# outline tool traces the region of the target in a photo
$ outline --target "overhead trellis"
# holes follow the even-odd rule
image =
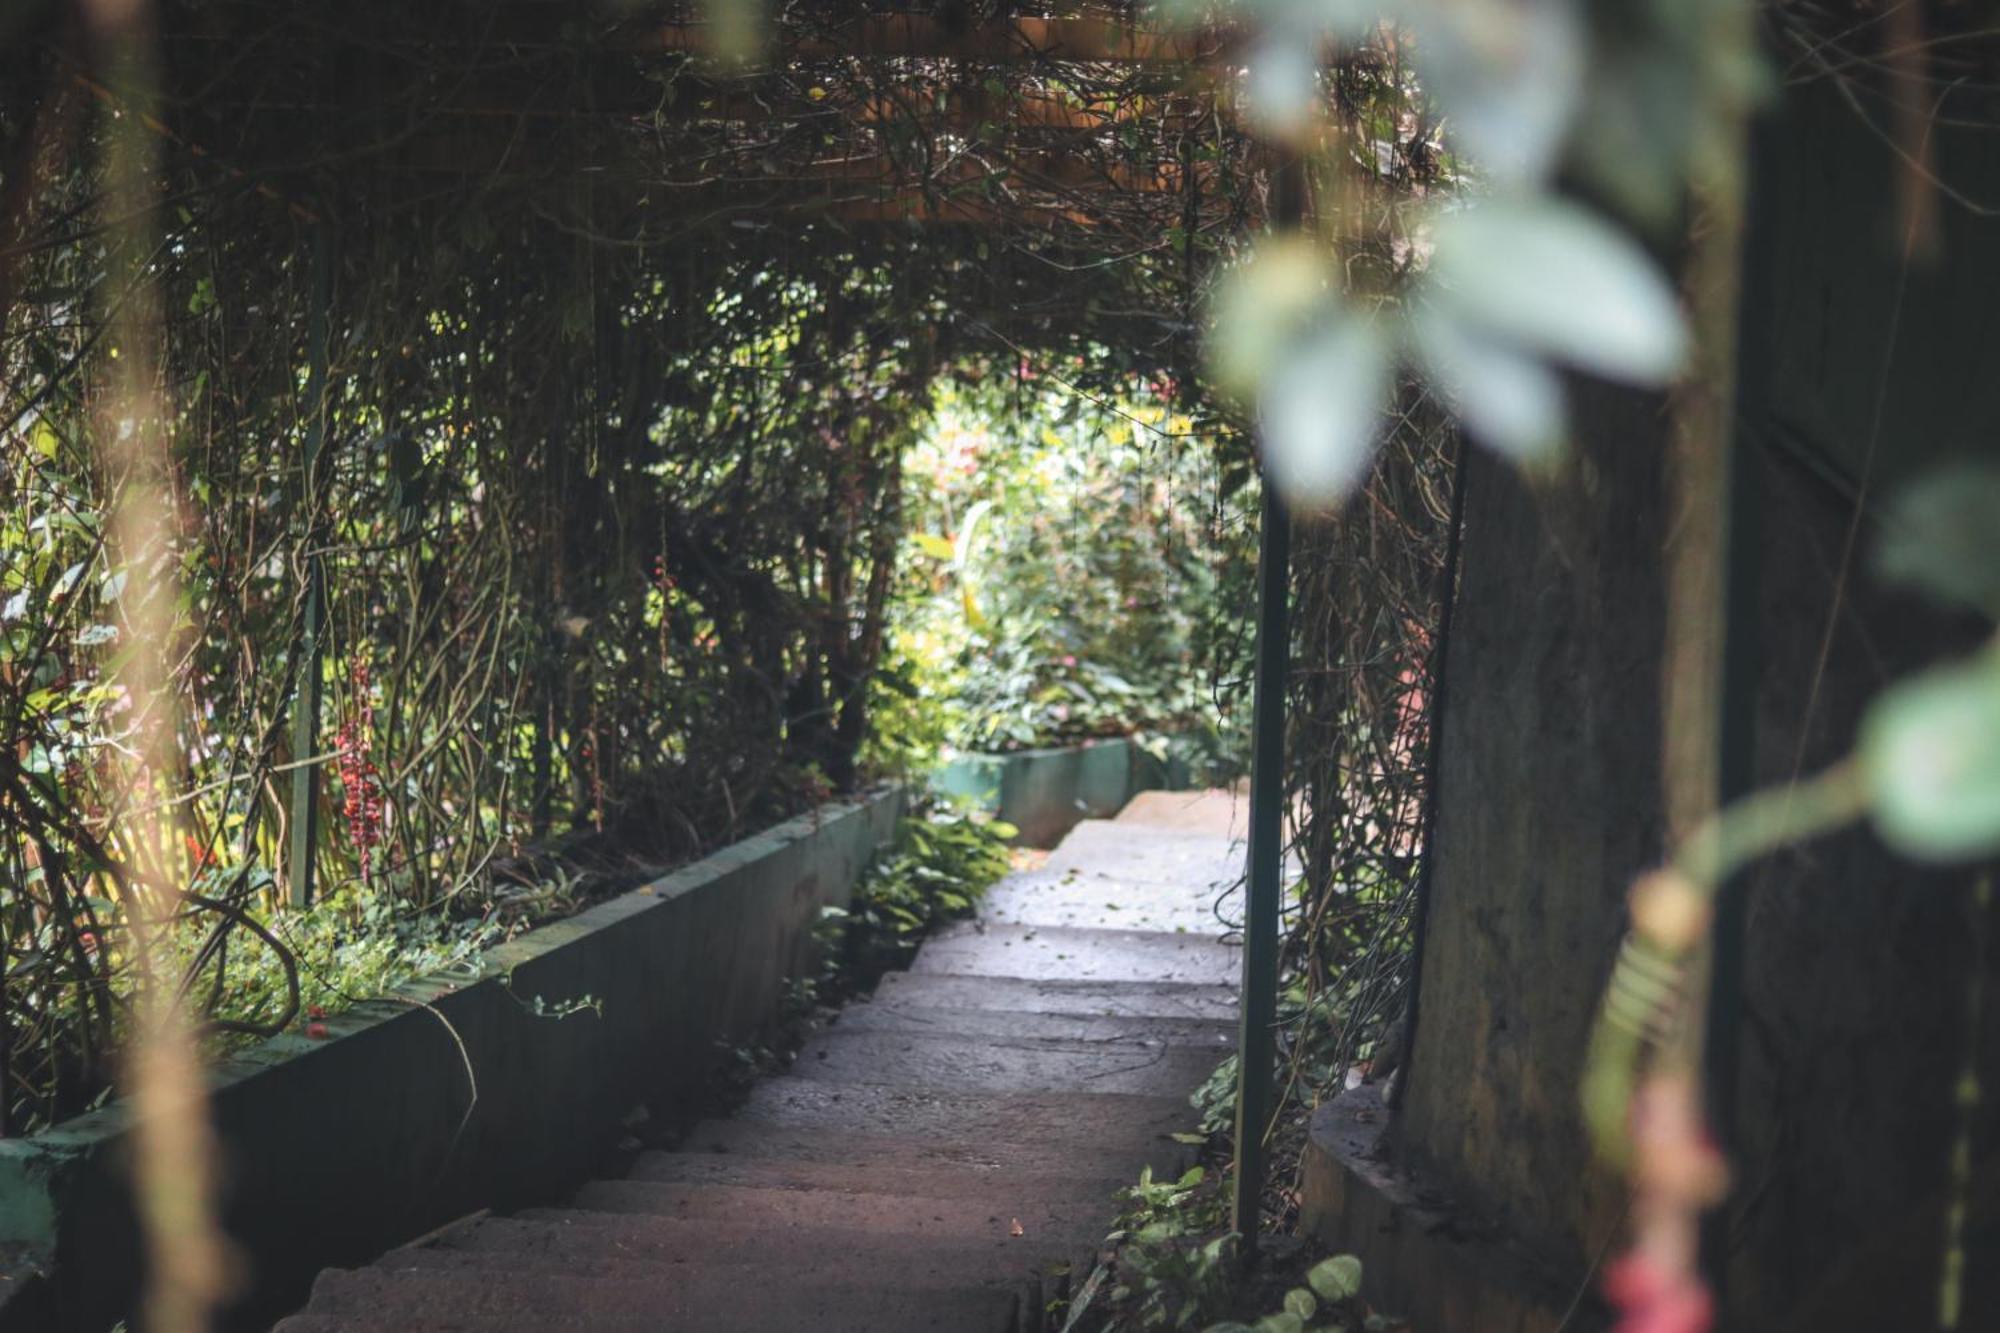
[[[10,516],[1,604],[6,903],[0,1133],[47,1120],[98,1094],[129,1018],[132,923],[180,923],[179,995],[204,1017],[253,1033],[285,1026],[299,1002],[240,978],[290,962],[283,940],[245,933],[312,866],[329,911],[385,902],[461,915],[542,912],[540,848],[607,879],[726,838],[855,778],[900,526],[900,456],[938,374],[1008,377],[1030,360],[1093,393],[1164,374],[1189,385],[1205,271],[1260,207],[1246,143],[1168,36],[1144,50],[1129,15],[1107,9],[969,23],[942,9],[896,16],[799,7],[776,14],[765,57],[749,66],[712,54],[697,13],[521,3],[314,7],[185,0],[158,6],[144,60],[110,59],[65,4],[18,15],[0,43],[0,502]],[[134,786],[116,756],[132,717],[115,680],[133,625],[120,599],[134,561],[106,522],[130,482],[99,446],[121,410],[106,386],[143,307],[171,457],[171,561],[146,567],[179,591],[171,700],[184,767]],[[148,208],[112,209],[111,150],[145,161]]]

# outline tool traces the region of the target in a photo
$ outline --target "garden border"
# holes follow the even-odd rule
[[[933,791],[1013,824],[1019,831],[1013,841],[1020,846],[1051,848],[1082,819],[1111,817],[1142,790],[1183,789],[1191,783],[1192,765],[1185,751],[1190,738],[1171,732],[1163,737],[1169,753],[1162,760],[1132,736],[1088,740],[1075,745],[991,753],[962,753],[936,770],[929,781]]]
[[[803,973],[821,907],[845,905],[870,857],[893,838],[907,793],[893,786],[804,815],[489,951],[478,977],[429,976],[326,1020],[327,1038],[284,1034],[218,1066],[209,1107],[225,1149],[223,1222],[249,1274],[228,1323],[251,1327],[298,1302],[321,1267],[354,1264],[472,1210],[548,1201],[587,1177],[635,1106],[666,1115],[692,1108],[705,1091],[717,1044],[747,1042],[777,1019],[785,980]],[[105,1327],[127,1312],[136,1295],[143,1263],[127,1168],[132,1112],[122,1101],[22,1139],[0,1140],[0,1328]]]

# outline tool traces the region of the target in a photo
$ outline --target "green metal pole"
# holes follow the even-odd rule
[[[305,541],[308,549],[301,652],[292,719],[291,750],[294,764],[290,805],[290,846],[287,864],[288,900],[293,907],[302,908],[312,903],[318,824],[319,764],[307,762],[318,748],[321,716],[325,575],[320,554],[320,459],[326,436],[326,386],[328,375],[333,256],[330,224],[323,220],[314,223],[308,346],[309,367],[305,398],[306,414],[302,486]]]
[[[1256,1261],[1262,1191],[1267,1171],[1265,1139],[1271,1121],[1278,966],[1278,933],[1282,894],[1285,709],[1289,669],[1288,595],[1289,591],[1290,523],[1285,503],[1267,477],[1263,489],[1259,568],[1259,597],[1253,684],[1253,737],[1247,879],[1240,997],[1239,1074],[1235,1136],[1236,1175],[1231,1226],[1242,1238],[1241,1258],[1246,1265]],[[1280,149],[1272,170],[1272,223],[1281,232],[1299,229],[1306,211],[1303,163],[1295,150]]]
[[[1282,885],[1285,710],[1288,670],[1289,517],[1283,501],[1267,481],[1264,489],[1259,570],[1259,599],[1255,651],[1248,868],[1240,996],[1239,1081],[1235,1137],[1237,1171],[1233,1207],[1233,1229],[1241,1235],[1246,1263],[1255,1255],[1262,1191],[1267,1169],[1265,1142],[1272,1111],[1279,925]]]

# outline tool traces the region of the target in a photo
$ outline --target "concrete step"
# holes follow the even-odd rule
[[[1230,883],[1244,873],[1245,842],[1227,835],[1203,831],[1183,831],[1111,820],[1087,820],[1077,825],[1053,850],[1043,868],[1049,871],[1068,871],[1169,885],[1195,896]]]
[[[1209,1077],[1219,1057],[1214,1051],[1156,1042],[1088,1043],[1051,1038],[850,1030],[842,1026],[812,1038],[792,1065],[792,1076],[854,1084],[892,1084],[950,1090],[988,1090],[996,1092],[1109,1092],[1183,1098]]]
[[[936,1163],[911,1154],[908,1161],[877,1161],[863,1164],[785,1157],[758,1157],[724,1152],[643,1152],[632,1163],[627,1179],[663,1183],[731,1185],[841,1193],[897,1195],[930,1198],[1010,1199],[1039,1197],[1109,1199],[1132,1181],[1125,1176],[1075,1174]]]
[[[920,949],[909,970],[916,973],[944,973],[974,976],[1007,976],[1038,980],[1082,979],[1180,982],[1222,986],[1232,984],[1241,972],[1238,947],[1209,938],[1171,933],[993,925],[960,921],[933,936]]]
[[[901,1233],[869,1234],[843,1227],[778,1229],[709,1220],[691,1221],[654,1216],[547,1210],[538,1218],[487,1218],[422,1247],[399,1250],[383,1261],[388,1267],[456,1271],[494,1270],[561,1273],[574,1276],[665,1277],[707,1274],[723,1268],[738,1270],[745,1279],[838,1284],[870,1272],[893,1275],[893,1285],[914,1289],[944,1290],[974,1286],[1018,1288],[1029,1283],[1055,1285],[1091,1260],[1091,1248],[1065,1250],[1023,1236],[962,1243]]]
[[[775,1329],[836,1333],[1016,1333],[1020,1301],[1018,1293],[983,1287],[898,1289],[893,1274],[856,1274],[846,1283],[788,1282],[775,1272],[764,1282],[747,1281],[730,1268],[652,1278],[582,1277],[537,1272],[457,1271],[388,1267],[386,1262],[363,1270],[327,1270],[317,1281],[304,1320],[296,1316],[278,1326],[286,1333],[314,1333],[333,1328],[355,1333],[442,1333],[446,1330],[642,1329],[712,1333],[767,1333]]]
[[[1242,910],[1241,891],[1238,887],[1197,889],[1076,870],[1040,870],[1010,875],[992,886],[979,903],[978,915],[981,920],[1004,924],[1177,932],[1218,936],[1235,927]]]
[[[1088,1180],[1103,1178],[1132,1183],[1143,1166],[1152,1165],[1156,1175],[1183,1170],[1189,1149],[1162,1135],[1137,1144],[1091,1143],[1052,1144],[1045,1140],[985,1137],[973,1139],[934,1134],[916,1136],[875,1134],[845,1130],[832,1134],[816,1126],[779,1125],[750,1117],[697,1124],[682,1145],[683,1154],[789,1163],[803,1160],[865,1169],[936,1168],[965,1180],[967,1190],[976,1190],[977,1182],[1013,1175],[1040,1177],[1071,1175]],[[1033,1134],[1033,1126],[1015,1126],[1015,1134]]]
[[[1147,981],[1012,978],[928,972],[892,972],[883,977],[868,1008],[921,1008],[980,1009],[1006,1013],[1213,1020],[1233,1024],[1239,1019],[1234,977],[1229,985]],[[850,1006],[849,1014],[860,1012],[860,1006]]]
[[[1193,792],[1148,791],[1137,794],[1111,821],[1119,825],[1136,825],[1225,837],[1240,841],[1247,838],[1249,804],[1246,786],[1239,790],[1213,790]]]
[[[624,1180],[591,1181],[574,1195],[567,1213],[598,1212],[765,1226],[775,1234],[787,1228],[845,1228],[857,1234],[908,1236],[914,1244],[932,1240],[950,1244],[1017,1239],[1060,1253],[1095,1244],[1109,1229],[1117,1201],[1107,1195],[1032,1199],[1015,1192],[997,1191],[989,1198],[946,1198],[706,1184]],[[523,1210],[518,1217],[547,1221],[542,1210]]]
[[[832,1031],[904,1032],[988,1038],[993,1037],[1037,1038],[1079,1043],[1093,1047],[1151,1047],[1163,1044],[1213,1050],[1225,1055],[1234,1049],[1238,1028],[1233,1019],[1135,1016],[1113,1017],[1096,1014],[1065,1014],[919,1004],[856,1003],[842,1010]]]
[[[1017,1094],[954,1092],[869,1084],[847,1084],[782,1075],[757,1083],[739,1113],[740,1118],[832,1136],[858,1132],[909,1139],[969,1140],[1038,1138],[1049,1150],[1105,1153],[1142,1150],[1190,1127],[1194,1115],[1185,1098],[1113,1093],[1061,1093]]]

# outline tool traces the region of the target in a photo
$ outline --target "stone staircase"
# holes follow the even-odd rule
[[[1239,795],[1144,794],[1116,818],[1080,824],[1038,869],[1009,876],[991,891],[979,917],[933,935],[907,972],[887,975],[871,1001],[854,1003],[802,1050],[789,1074],[762,1081],[733,1117],[701,1123],[677,1151],[642,1153],[624,1178],[589,1183],[563,1206],[467,1220],[359,1269],[322,1272],[307,1308],[280,1323],[281,1333],[579,1329],[784,1333],[1040,1333],[1049,1307],[1089,1273],[1093,1251],[1142,1166],[1178,1171],[1187,1151],[1169,1137],[1192,1126],[1187,1096],[1234,1045],[1238,958],[1214,909],[1235,920],[1246,804]]]

